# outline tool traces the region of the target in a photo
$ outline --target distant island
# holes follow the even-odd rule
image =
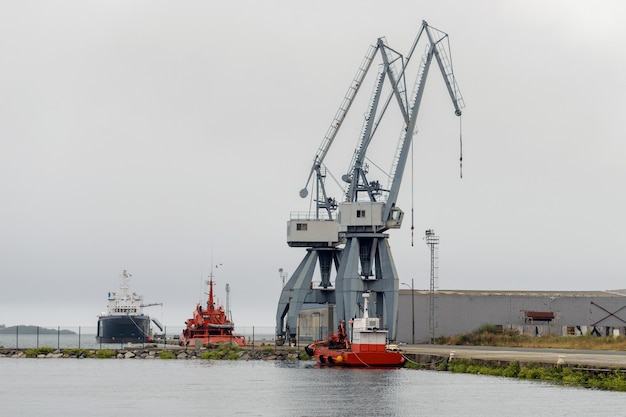
[[[37,326],[25,325],[21,325],[17,326],[12,326],[6,327],[4,326],[0,327],[0,334],[64,334],[77,334],[71,330],[63,329],[59,330],[55,329],[51,329]]]

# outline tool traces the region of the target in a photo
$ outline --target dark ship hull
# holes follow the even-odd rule
[[[142,314],[133,316],[129,315],[121,316],[100,316],[98,322],[98,328],[96,338],[97,342],[102,343],[141,343],[150,342],[152,339],[150,332],[150,317]]]

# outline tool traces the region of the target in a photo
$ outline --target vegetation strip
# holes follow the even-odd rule
[[[414,369],[429,369],[459,373],[478,374],[538,381],[612,391],[626,391],[626,371],[619,368],[597,368],[572,364],[536,363],[521,363],[517,361],[501,361],[460,358],[452,358],[430,355],[408,355],[415,357],[407,362],[406,367]],[[626,350],[626,337],[597,337],[590,334],[582,336],[570,337],[551,335],[539,337],[523,334],[511,329],[502,329],[489,324],[484,324],[474,332],[450,337],[441,337],[437,339],[437,345],[456,346],[487,346],[533,348],[547,348],[593,350]]]
[[[182,349],[178,348],[172,349],[152,347],[144,347],[117,349],[84,349],[80,348],[64,349],[57,349],[50,347],[45,347],[22,349],[14,349],[0,348],[0,357],[23,358],[75,358],[82,359],[86,358],[107,359],[193,359],[216,360],[293,360],[300,359],[307,360],[306,352],[293,349],[268,347],[256,348],[244,348],[224,344],[202,349]]]
[[[626,391],[626,375],[623,370],[617,369],[572,368],[564,366],[531,363],[523,365],[516,361],[504,364],[500,362],[493,362],[470,359],[441,360],[435,370],[457,373],[476,374],[529,380],[544,381],[552,383],[613,391]],[[406,368],[419,369],[432,369],[430,362],[423,364],[412,361],[407,363]]]

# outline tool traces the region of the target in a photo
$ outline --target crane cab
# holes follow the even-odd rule
[[[292,218],[287,222],[287,242],[290,247],[336,247],[340,242],[338,231],[338,224],[336,220],[324,219]]]
[[[384,224],[382,217],[384,209],[384,203],[380,202],[372,202],[365,201],[361,202],[352,202],[340,203],[338,209],[339,233],[367,231],[374,232],[380,229]]]
[[[383,229],[396,229],[401,227],[404,214],[402,210],[397,207],[391,207],[389,217],[385,222],[383,219],[385,208],[385,203],[381,202],[365,202],[349,202],[339,204],[339,212],[338,216],[340,233],[363,231],[379,231]]]
[[[402,222],[404,214],[403,211],[399,208],[394,206],[390,210],[389,216],[386,222],[386,227],[390,229],[397,229],[401,227]]]

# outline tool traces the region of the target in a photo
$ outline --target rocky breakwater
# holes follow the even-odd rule
[[[167,359],[190,360],[196,359],[205,360],[260,360],[281,361],[301,359],[303,353],[294,348],[274,347],[250,348],[242,348],[228,345],[214,346],[197,349],[186,349],[178,347],[160,347],[154,346],[128,347],[117,349],[55,349],[47,347],[20,349],[14,349],[0,348],[0,358],[68,358],[85,359],[89,358],[104,359]]]
[[[84,349],[62,349],[40,348],[31,348],[27,349],[17,348],[12,349],[0,348],[0,358],[80,358],[95,357],[95,351]]]

